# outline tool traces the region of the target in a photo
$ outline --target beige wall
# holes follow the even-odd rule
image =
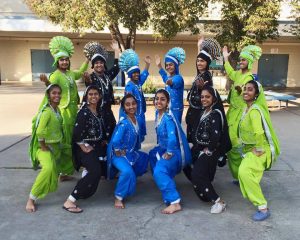
[[[41,40],[0,40],[0,57],[1,77],[2,81],[32,81],[31,64],[31,60],[30,49],[48,49],[48,45],[49,39],[43,39]],[[155,64],[154,56],[157,54],[161,57],[162,61],[166,52],[171,48],[177,46],[182,47],[185,49],[187,57],[184,64],[180,68],[185,80],[186,85],[190,85],[194,78],[196,73],[195,64],[195,60],[197,52],[196,42],[191,41],[184,43],[181,41],[176,44],[176,42],[168,43],[157,43],[144,41],[144,42],[137,42],[136,50],[141,60],[141,69],[144,65],[143,59],[146,55],[150,55],[152,59],[152,63],[150,67],[150,73],[151,79],[160,84],[162,81],[158,74],[158,70]],[[290,44],[286,43],[266,43],[262,45],[263,53],[271,53],[271,49],[278,48],[278,54],[289,54],[288,76],[287,85],[289,87],[300,87],[300,69],[299,65],[300,61],[300,43],[294,43]],[[72,69],[79,68],[84,58],[82,50],[84,45],[88,40],[75,40],[74,43],[75,49],[75,53],[72,59]],[[102,44],[109,49],[109,42],[105,40]],[[254,64],[253,72],[257,72],[257,64]],[[218,83],[223,81],[216,77],[215,79]],[[224,83],[221,84],[223,87]]]

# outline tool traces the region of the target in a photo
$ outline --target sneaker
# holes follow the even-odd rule
[[[268,218],[268,216],[269,218],[271,214],[269,209],[268,208],[267,212],[263,212],[258,210],[252,217],[253,220],[256,221],[262,221]]]
[[[226,210],[226,203],[224,202],[216,202],[211,208],[211,212],[212,214],[216,214],[221,213]]]

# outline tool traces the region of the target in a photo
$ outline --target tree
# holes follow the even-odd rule
[[[290,3],[293,8],[291,18],[293,18],[295,20],[295,24],[293,25],[291,25],[290,31],[292,34],[297,36],[300,37],[300,1],[298,0],[291,0],[291,3]]]
[[[118,41],[121,50],[129,48],[135,49],[136,34],[137,30],[141,29],[152,28],[157,38],[165,38],[169,39],[175,36],[179,32],[190,30],[194,34],[200,32],[196,24],[202,13],[207,6],[208,1],[202,0],[180,0],[178,1],[168,0],[87,0],[83,1],[79,0],[70,0],[66,1],[56,0],[24,0],[33,12],[42,17],[46,17],[55,24],[60,24],[66,30],[83,33],[89,30],[98,31],[102,30],[107,26],[110,31],[113,40]],[[128,34],[120,33],[121,26],[128,30]]]
[[[210,31],[216,34],[216,38],[219,40],[220,44],[229,46],[232,52],[231,56],[232,60],[235,60],[235,65],[241,49],[244,45],[260,43],[269,38],[273,39],[278,37],[278,24],[277,20],[280,10],[280,4],[281,0],[222,0],[221,21],[206,25],[206,30]],[[220,0],[215,2],[220,3]]]

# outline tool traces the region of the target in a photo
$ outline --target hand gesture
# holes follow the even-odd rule
[[[164,153],[162,157],[164,158],[162,159],[169,160],[172,156],[172,154]]]
[[[79,145],[81,149],[84,153],[88,153],[92,151],[93,150],[95,149],[90,145],[81,144]]]
[[[144,61],[145,63],[150,65],[151,61],[151,57],[147,55],[144,59]]]
[[[110,45],[113,50],[116,51],[120,51],[118,42],[116,40],[112,40],[112,41],[111,45]]]
[[[82,77],[85,83],[87,84],[91,84],[92,83],[92,79],[91,81],[90,76],[88,72],[84,72],[83,76]]]
[[[43,82],[47,85],[49,85],[49,81],[46,75],[47,74],[40,74],[40,81]]]
[[[229,56],[230,56],[231,52],[228,52],[228,48],[229,47],[225,46],[223,48],[223,56],[225,60],[226,61],[227,61]]]
[[[166,85],[171,86],[172,86],[173,82],[172,79],[168,79],[166,82]]]
[[[197,79],[195,82],[197,87],[199,88],[197,89],[202,89],[205,84],[205,83],[203,79]]]
[[[257,149],[255,148],[253,148],[252,153],[258,157],[259,157],[264,154],[264,151],[257,151]]]
[[[159,56],[157,55],[155,55],[155,62],[158,67],[161,67],[161,60]]]

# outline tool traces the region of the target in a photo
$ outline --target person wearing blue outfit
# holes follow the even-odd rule
[[[148,154],[140,151],[141,146],[138,116],[136,115],[137,107],[137,101],[131,93],[124,96],[121,102],[121,110],[125,112],[124,117],[121,117],[114,131],[113,135],[109,144],[107,153],[108,177],[109,179],[113,179],[119,170],[119,176],[115,191],[115,208],[125,208],[124,201],[125,198],[131,195],[135,192],[136,184],[136,177],[141,176],[147,171],[148,163]]]
[[[140,123],[139,121],[140,127],[140,133],[142,137],[141,142],[143,142],[145,134],[147,134],[146,129],[146,121],[145,117],[146,107],[146,103],[142,89],[142,87],[149,75],[148,71],[150,66],[151,60],[150,56],[146,56],[144,60],[146,65],[144,71],[140,72],[138,55],[131,49],[129,49],[124,51],[120,57],[119,65],[122,71],[126,71],[129,79],[130,77],[130,81],[126,84],[125,89],[125,95],[129,93],[133,95],[137,102],[137,113],[136,113],[139,117]]]
[[[155,57],[156,64],[159,69],[159,73],[163,80],[166,85],[165,89],[169,92],[170,96],[170,108],[177,119],[181,124],[183,110],[184,106],[183,105],[184,81],[182,76],[179,72],[179,65],[183,64],[186,56],[185,52],[182,48],[176,47],[169,50],[165,57],[165,66],[166,72],[163,68],[161,64],[161,59],[157,54]]]
[[[170,99],[168,92],[163,89],[161,89],[156,92],[155,98],[156,116],[156,130],[158,146],[154,147],[149,153],[149,160],[154,179],[158,187],[162,193],[163,200],[168,206],[161,211],[163,214],[171,214],[181,210],[180,202],[181,198],[176,188],[174,178],[176,174],[180,173],[183,168],[191,163],[191,152],[185,135],[178,120],[173,115],[172,111],[168,111],[168,106]]]

